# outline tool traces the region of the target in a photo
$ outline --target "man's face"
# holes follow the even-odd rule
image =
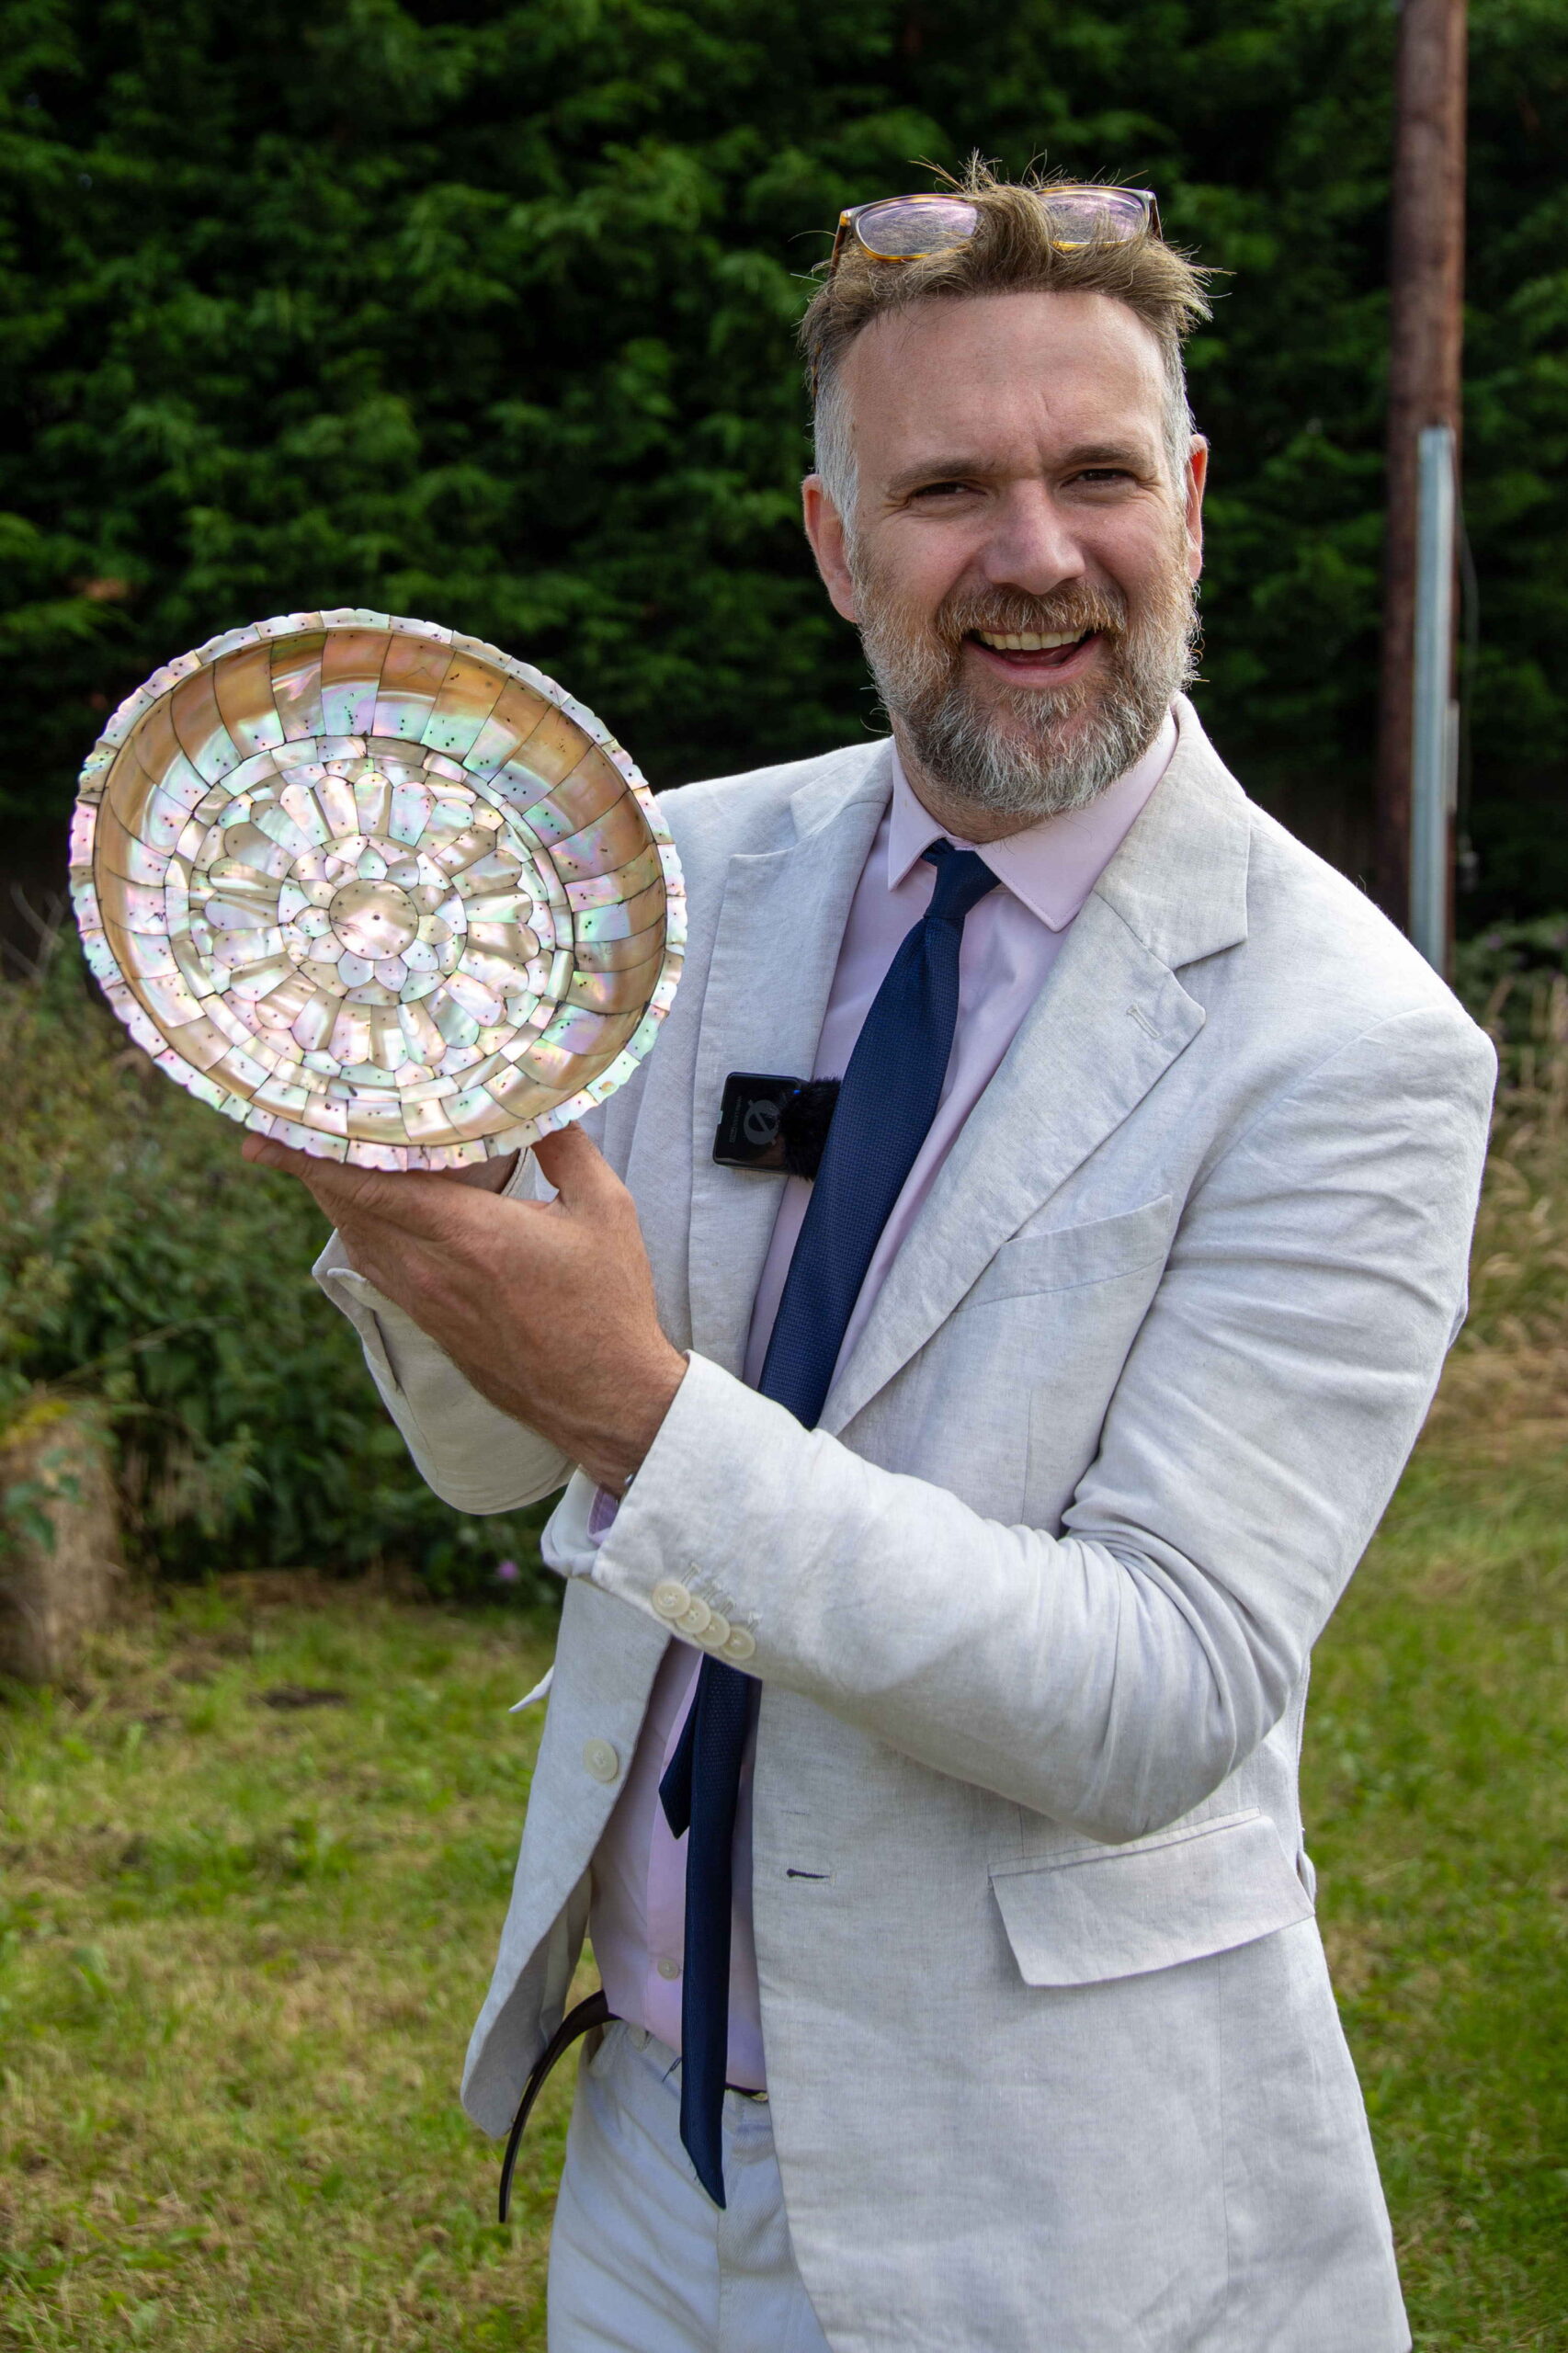
[[[835,607],[856,624],[906,757],[946,794],[1017,824],[1090,801],[1145,750],[1189,670],[1206,450],[1196,443],[1179,483],[1171,481],[1165,381],[1155,339],[1127,307],[1106,296],[1063,291],[936,301],[873,323],[846,354],[842,381],[858,472],[858,503],[849,533],[814,475],[806,483],[806,525]]]

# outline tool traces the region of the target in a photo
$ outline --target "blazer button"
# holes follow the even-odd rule
[[[695,1638],[702,1648],[715,1654],[722,1652],[731,1636],[731,1623],[720,1611],[710,1611],[707,1623]]]
[[[701,1640],[711,1621],[713,1611],[699,1598],[693,1596],[687,1608],[676,1621],[677,1631],[695,1640]]]
[[[722,1647],[722,1654],[728,1661],[736,1665],[744,1664],[755,1655],[756,1645],[754,1636],[744,1628],[733,1627]]]
[[[592,1738],[585,1745],[583,1755],[584,1764],[592,1777],[603,1783],[612,1783],[618,1777],[619,1767],[619,1756],[614,1746],[603,1738]]]
[[[663,1618],[673,1620],[678,1619],[691,1607],[692,1597],[687,1586],[679,1581],[672,1578],[660,1581],[653,1588],[651,1597],[653,1609]]]

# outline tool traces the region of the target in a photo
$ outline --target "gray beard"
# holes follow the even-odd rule
[[[1196,598],[1184,564],[1173,562],[1169,575],[1133,617],[1096,597],[1064,597],[1052,604],[1013,595],[977,599],[938,615],[936,628],[915,628],[872,578],[856,580],[863,650],[882,700],[925,773],[955,800],[1022,824],[1088,806],[1139,760],[1153,742],[1176,694],[1191,679],[1198,631]],[[1108,677],[1062,690],[1006,688],[980,698],[965,682],[961,667],[963,634],[977,626],[995,633],[1058,631],[1083,626],[1106,630],[1111,658]]]

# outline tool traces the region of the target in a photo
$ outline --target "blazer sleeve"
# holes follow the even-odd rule
[[[354,1269],[335,1231],[312,1268],[316,1281],[357,1329],[372,1379],[422,1478],[443,1501],[466,1514],[483,1515],[513,1510],[535,1502],[563,1485],[574,1466],[559,1449],[499,1411],[473,1389],[439,1347],[401,1309]],[[531,1199],[542,1188],[530,1154],[523,1154],[506,1193]]]
[[[1453,1007],[1428,1005],[1375,1026],[1300,1079],[1232,1143],[1188,1200],[1161,1284],[1111,1399],[1097,1456],[1082,1479],[1058,1535],[988,1519],[940,1487],[870,1464],[698,1357],[590,1572],[596,1583],[667,1623],[683,1591],[720,1611],[730,1626],[728,1655],[765,1680],[802,1694],[936,1769],[984,1787],[1105,1842],[1143,1836],[1188,1813],[1244,1761],[1281,1715],[1309,1652],[1381,1517],[1421,1424],[1460,1319],[1494,1065],[1489,1044]]]

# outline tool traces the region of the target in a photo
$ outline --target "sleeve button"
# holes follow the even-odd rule
[[[736,1665],[744,1664],[755,1655],[756,1645],[754,1636],[744,1628],[733,1627],[722,1645],[722,1655],[728,1661]]]
[[[677,1631],[695,1640],[699,1640],[704,1635],[711,1621],[713,1614],[710,1607],[699,1598],[694,1597],[676,1622]]]
[[[601,1738],[594,1738],[585,1743],[583,1753],[584,1763],[590,1775],[597,1780],[607,1784],[614,1781],[619,1774],[619,1761],[617,1750],[610,1743]]]
[[[684,1583],[672,1578],[662,1580],[654,1586],[651,1597],[654,1612],[667,1620],[677,1620],[691,1607],[692,1597]]]

